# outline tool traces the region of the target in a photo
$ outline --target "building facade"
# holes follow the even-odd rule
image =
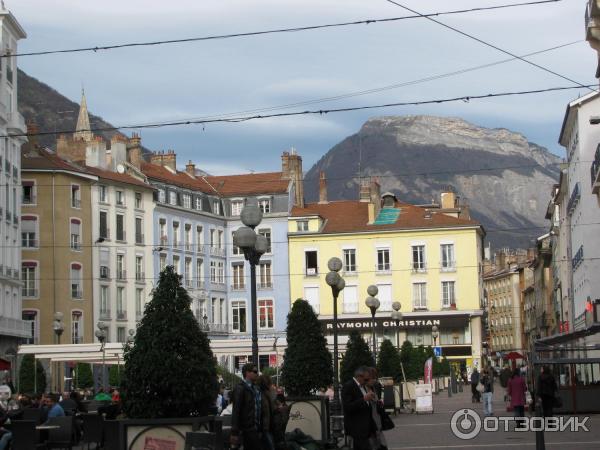
[[[22,304],[20,275],[21,265],[20,243],[21,239],[20,219],[21,209],[20,187],[21,147],[27,140],[23,137],[26,132],[25,122],[18,110],[17,62],[15,57],[4,57],[0,69],[0,135],[5,136],[0,139],[0,243],[2,250],[0,254],[0,360],[1,369],[8,369],[15,360],[17,347],[30,333],[30,323],[22,321]],[[26,33],[12,14],[1,5],[0,10],[1,44],[3,55],[17,54],[17,41],[26,37]]]
[[[595,181],[590,179],[593,163],[600,138],[600,127],[592,123],[591,119],[597,112],[600,105],[600,95],[595,92],[571,102],[567,107],[559,139],[560,144],[565,147],[567,155],[566,180],[564,180],[567,189],[565,193],[566,203],[560,228],[566,227],[567,241],[567,260],[554,260],[555,267],[566,263],[571,288],[569,293],[570,319],[575,330],[585,328],[585,309],[589,299],[600,299],[600,279],[597,275],[600,270],[600,237],[597,224],[600,223],[600,210],[597,197],[593,192]]]
[[[346,284],[338,299],[338,326],[343,344],[350,329],[360,329],[370,342],[370,311],[363,301],[369,285],[377,285],[380,306],[376,314],[376,333],[378,342],[387,337],[399,347],[405,339],[416,345],[439,345],[442,353],[459,369],[481,365],[483,285],[482,277],[483,233],[481,226],[463,213],[452,192],[443,193],[441,206],[420,207],[400,202],[389,192],[380,197],[378,184],[374,182],[362,184],[359,201],[327,201],[326,179],[321,175],[320,202],[293,208],[288,226],[290,289],[292,299],[304,298],[312,305],[330,336],[333,327],[331,289],[325,282],[328,259],[338,256],[344,264],[340,273]],[[392,304],[399,300],[404,319],[397,323],[391,320]],[[439,330],[439,336],[435,342],[431,331],[434,324]]]
[[[91,193],[97,177],[88,173],[82,168],[64,160],[51,151],[40,148],[33,141],[23,146],[22,154],[21,189],[22,212],[21,217],[21,247],[22,255],[21,270],[23,305],[23,318],[32,322],[29,343],[39,344],[68,343],[76,344],[93,342],[94,321],[92,280],[94,276],[92,260],[92,212]],[[62,313],[63,330],[62,336],[55,334],[52,325],[55,313]]]

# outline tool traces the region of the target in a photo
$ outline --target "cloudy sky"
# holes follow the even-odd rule
[[[136,124],[195,118],[285,105],[395,85],[504,60],[510,57],[423,18],[301,32],[82,53],[23,57],[17,62],[22,69],[78,103],[83,84],[90,110],[115,125]],[[29,35],[20,44],[19,52],[26,52],[175,39],[404,16],[412,14],[385,0],[99,0],[4,0]],[[184,126],[141,131],[144,145],[154,150],[175,148],[181,166],[190,158],[202,169],[214,174],[241,173],[279,169],[281,152],[293,146],[303,156],[305,171],[335,144],[357,131],[370,116],[424,114],[461,117],[486,127],[502,127],[523,133],[529,139],[562,156],[562,149],[556,142],[567,101],[589,92],[582,88],[569,91],[424,106],[397,107],[358,112],[257,120],[247,122]],[[576,41],[567,47],[530,57],[531,61],[583,84],[593,84],[597,56],[584,39],[585,0],[564,0],[556,3],[442,16],[436,19],[520,56]],[[369,94],[276,111],[335,108],[569,86],[574,84],[518,60],[462,74]],[[401,0],[397,2],[423,13],[516,3],[520,0]]]

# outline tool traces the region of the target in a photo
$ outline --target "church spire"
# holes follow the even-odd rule
[[[84,89],[82,87],[82,94],[79,112],[74,138],[77,140],[90,141],[93,139],[93,134],[90,130],[90,124],[85,95]]]

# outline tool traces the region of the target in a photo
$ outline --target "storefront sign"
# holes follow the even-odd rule
[[[465,315],[458,316],[454,315],[449,317],[437,316],[407,318],[397,321],[385,318],[375,318],[375,325],[377,329],[385,328],[398,329],[427,328],[434,326],[445,328],[462,328],[468,325],[469,320],[469,316]],[[350,331],[354,329],[367,330],[371,329],[372,323],[369,318],[360,318],[346,319],[342,318],[337,320],[338,331]],[[321,320],[324,327],[327,332],[332,332],[334,325],[332,319]]]

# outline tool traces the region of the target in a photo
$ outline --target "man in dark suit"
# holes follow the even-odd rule
[[[369,438],[374,433],[375,429],[372,416],[372,408],[370,402],[375,399],[374,393],[366,390],[365,385],[370,379],[370,368],[362,366],[355,370],[354,378],[345,383],[342,388],[342,401],[344,417],[344,423],[346,434],[353,438],[353,450],[370,450]]]

